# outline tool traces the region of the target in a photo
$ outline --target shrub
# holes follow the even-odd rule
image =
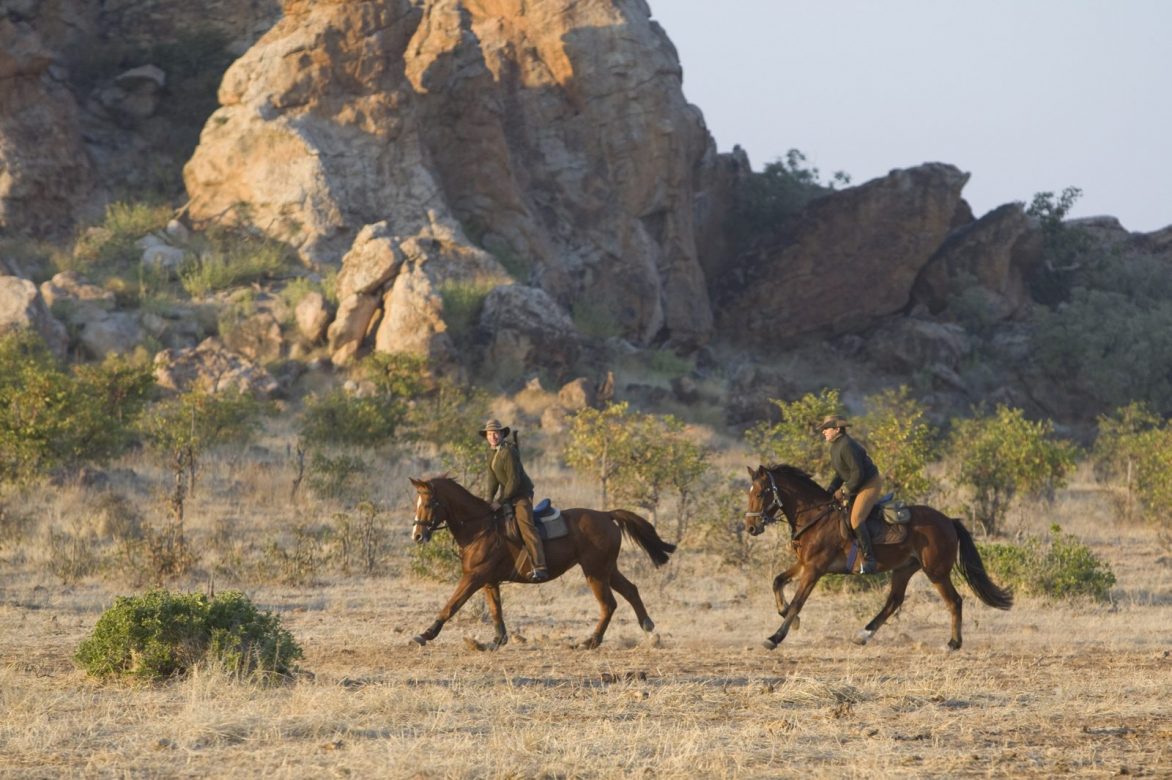
[[[359,366],[359,373],[373,385],[373,392],[365,395],[352,394],[339,388],[320,396],[312,396],[307,399],[299,428],[301,440],[309,446],[337,445],[371,447],[391,442],[407,416],[411,402],[425,387],[426,361],[411,355],[376,353],[365,359]]]
[[[1116,578],[1108,563],[1097,558],[1091,550],[1072,535],[1061,531],[1059,524],[1051,525],[1049,538],[1045,543],[1035,538],[1027,539],[1023,545],[1002,544],[979,544],[980,555],[993,578],[1019,592],[1056,599],[1088,598],[1098,601],[1107,601]]]
[[[37,336],[25,331],[0,337],[0,483],[30,481],[58,468],[74,468],[89,463],[101,463],[125,451],[131,442],[131,426],[140,413],[153,382],[150,367],[115,358],[96,364],[62,367]]]
[[[292,673],[294,661],[303,655],[290,633],[282,627],[278,617],[268,612],[261,613],[242,592],[226,592],[211,599],[200,593],[174,593],[164,590],[154,590],[137,597],[120,597],[99,619],[91,635],[80,644],[74,659],[90,675],[101,678],[126,677],[151,681],[182,675],[198,665],[207,664],[220,668],[238,677]]]
[[[378,511],[374,504],[368,501],[362,501],[355,508],[357,515],[356,519],[345,513],[337,513],[334,517],[335,523],[334,534],[339,543],[338,555],[342,571],[348,575],[351,571],[353,562],[357,562],[363,572],[368,575],[377,574],[391,546],[385,514]]]
[[[462,569],[458,548],[449,533],[433,535],[429,543],[413,545],[409,552],[410,562],[409,566],[411,573],[420,578],[442,581],[448,581],[459,577]]]
[[[440,292],[443,303],[443,318],[453,339],[459,344],[468,343],[479,321],[486,297],[496,286],[492,281],[468,282],[449,281],[440,287]]]
[[[933,487],[933,482],[925,472],[933,454],[934,431],[927,422],[923,406],[909,395],[908,387],[904,386],[896,390],[890,390],[867,399],[868,413],[859,420],[862,438],[871,456],[884,476],[886,489],[895,491],[901,498],[911,502],[923,499]]]
[[[751,173],[742,182],[734,193],[728,219],[729,234],[738,237],[737,250],[745,250],[760,236],[772,236],[787,219],[801,211],[812,201],[834,190],[836,186],[849,184],[850,177],[841,171],[834,173],[830,182],[823,184],[818,168],[807,167],[807,157],[798,149],[790,149],[784,158],[768,163],[761,173]]]
[[[691,486],[708,468],[706,453],[687,435],[682,422],[670,415],[655,415],[636,412],[624,402],[600,410],[586,408],[573,415],[564,455],[567,463],[573,468],[597,478],[602,491],[602,503],[607,505],[612,490],[616,498],[629,501],[654,512],[665,492],[675,490],[685,505],[691,497]],[[680,533],[685,530],[681,518]]]
[[[371,470],[363,457],[346,453],[331,455],[319,450],[313,450],[311,456],[308,471],[308,486],[319,496],[325,498],[338,498],[344,495],[352,484]]]
[[[62,270],[77,270],[99,280],[113,276],[126,275],[134,276],[132,271],[141,265],[142,251],[136,243],[150,232],[163,229],[171,219],[173,209],[165,204],[137,202],[115,202],[107,206],[103,222],[83,231],[75,244],[72,260],[64,261]]]
[[[792,403],[772,398],[770,402],[779,408],[781,420],[777,423],[760,422],[745,432],[745,440],[750,449],[765,463],[783,463],[795,466],[813,474],[825,472],[829,470],[829,454],[822,438],[817,435],[816,426],[821,420],[830,415],[842,413],[839,390],[827,388],[816,394],[807,394]]]
[[[1053,426],[1049,421],[1028,421],[1021,410],[999,405],[992,416],[984,415],[954,421],[949,444],[950,467],[956,483],[971,490],[973,495],[971,517],[990,533],[996,532],[1001,519],[1016,495],[1046,496],[1065,483],[1066,475],[1073,465],[1076,451],[1073,444],[1052,438]]]
[[[199,247],[179,269],[180,283],[192,297],[200,297],[239,285],[277,277],[285,273],[292,262],[291,252],[285,245],[271,239],[242,232],[216,231],[206,235],[207,247]]]

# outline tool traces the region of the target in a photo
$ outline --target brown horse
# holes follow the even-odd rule
[[[412,538],[418,544],[426,543],[436,529],[448,527],[459,548],[463,574],[452,596],[429,628],[413,639],[421,646],[436,638],[445,624],[476,591],[483,588],[495,628],[494,649],[509,641],[502,615],[499,584],[506,581],[529,584],[521,540],[502,533],[503,514],[450,478],[442,477],[424,481],[411,479],[418,493]],[[580,646],[592,649],[600,644],[617,604],[611,589],[623,596],[632,606],[643,630],[650,633],[655,627],[643,604],[636,586],[618,570],[617,560],[624,531],[642,547],[657,567],[666,563],[676,546],[662,540],[648,521],[626,510],[601,511],[577,508],[561,510],[570,534],[545,542],[548,568],[552,580],[578,563],[601,607],[601,616],[592,635]]]
[[[793,466],[782,465],[748,470],[752,481],[749,493],[749,509],[745,517],[745,529],[752,535],[761,534],[767,524],[777,521],[779,510],[788,522],[797,562],[774,579],[773,586],[778,612],[784,618],[780,628],[763,643],[769,649],[774,649],[799,622],[798,614],[819,579],[826,573],[850,574],[848,559],[851,544],[841,531],[845,510],[805,472]],[[875,544],[875,554],[881,569],[891,571],[891,587],[884,607],[852,641],[864,645],[903,603],[909,579],[921,568],[945,601],[950,612],[952,633],[947,646],[954,651],[961,647],[962,598],[951,583],[951,572],[955,565],[976,595],[988,606],[1007,610],[1013,605],[1012,593],[991,582],[971,535],[959,519],[950,518],[931,507],[912,505],[907,537],[899,544]],[[787,604],[782,590],[795,576],[799,582],[792,602]]]

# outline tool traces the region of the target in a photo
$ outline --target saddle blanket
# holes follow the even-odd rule
[[[544,499],[534,507],[534,519],[539,535],[543,541],[561,538],[569,534],[568,527],[561,511],[552,505],[549,499]],[[507,517],[505,529],[507,537],[520,541],[520,536],[515,515],[511,511]]]

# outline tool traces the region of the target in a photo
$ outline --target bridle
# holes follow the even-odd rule
[[[448,527],[446,519],[441,520],[439,510],[442,509],[442,504],[433,492],[429,492],[429,498],[425,505],[422,494],[418,498],[412,533],[412,537],[417,541],[427,541],[434,532]],[[430,520],[424,520],[421,516],[421,510],[425,507],[429,510]]]
[[[797,517],[790,518],[783,505],[780,496],[780,492],[772,472],[765,468],[765,473],[768,478],[768,503],[764,504],[760,512],[745,512],[746,518],[761,517],[762,521],[760,529],[756,534],[750,533],[756,535],[764,531],[765,527],[780,520],[777,514],[778,510],[785,515],[787,521],[790,526],[792,541],[796,544],[799,537],[813,526],[829,515],[839,505],[833,500],[825,504],[818,504],[805,509],[823,509],[816,517],[799,528],[796,521]]]
[[[778,522],[777,511],[785,512],[781,502],[779,491],[771,471],[765,470],[769,482],[768,491],[769,502],[762,504],[762,511],[745,513],[745,518],[762,517],[761,530],[770,524]]]

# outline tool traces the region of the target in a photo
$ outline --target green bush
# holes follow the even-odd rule
[[[993,415],[979,414],[972,418],[954,420],[948,448],[950,470],[955,483],[972,491],[971,518],[991,533],[995,533],[1005,512],[1019,493],[1043,498],[1062,486],[1074,463],[1076,448],[1072,443],[1053,438],[1053,425],[1048,421],[1028,421],[1021,410],[999,405]]]
[[[768,163],[762,172],[753,172],[743,179],[733,194],[727,225],[730,234],[737,237],[737,251],[747,249],[757,238],[773,236],[789,217],[796,215],[812,201],[833,191],[837,186],[850,184],[850,176],[841,171],[834,173],[830,182],[822,183],[819,169],[807,166],[807,157],[798,149],[790,149],[784,158]]]
[[[861,438],[885,479],[885,489],[894,491],[901,499],[911,502],[923,500],[935,486],[926,472],[933,456],[935,432],[927,422],[924,407],[910,396],[908,388],[903,386],[868,398],[866,404],[869,412],[858,420]]]
[[[312,396],[307,399],[299,428],[301,440],[310,447],[326,445],[368,447],[391,443],[407,417],[411,403],[423,390],[425,385],[426,361],[411,355],[375,353],[366,358],[358,368],[358,372],[373,385],[373,392],[364,395],[352,394],[339,388],[320,396]]]
[[[781,420],[777,423],[761,422],[746,431],[744,439],[753,453],[759,457],[763,463],[783,463],[798,467],[812,474],[826,473],[829,469],[829,452],[822,438],[817,435],[816,427],[821,420],[830,415],[842,413],[842,407],[839,390],[826,388],[816,394],[808,393],[796,401],[788,402],[777,399],[769,399],[779,408]]]
[[[410,560],[409,569],[417,577],[439,581],[449,581],[460,577],[462,567],[458,549],[453,538],[447,533],[436,534],[427,544],[417,544],[412,546],[409,554]]]
[[[993,578],[1018,592],[1055,599],[1089,598],[1098,601],[1108,601],[1116,579],[1108,563],[1097,558],[1091,550],[1072,535],[1062,531],[1058,524],[1051,526],[1049,539],[1044,542],[1034,538],[1027,539],[1022,545],[1002,543],[978,545],[984,563]]]
[[[443,319],[452,338],[459,344],[466,344],[471,340],[483,309],[486,298],[496,285],[492,281],[470,282],[449,281],[440,287],[440,292],[443,303]]]
[[[211,599],[200,593],[174,593],[164,590],[154,590],[137,597],[120,597],[99,619],[91,635],[80,644],[74,659],[89,674],[103,679],[125,677],[151,681],[182,675],[198,665],[212,665],[238,677],[291,674],[295,660],[302,657],[302,652],[290,633],[282,627],[279,617],[267,612],[261,613],[243,593],[225,592]]]
[[[151,232],[163,229],[171,219],[173,210],[169,205],[139,202],[116,202],[107,206],[103,222],[84,230],[75,244],[72,260],[65,261],[63,270],[77,270],[95,279],[101,280],[111,276],[134,275],[132,271],[141,265],[142,250],[137,246],[137,242]]]
[[[132,425],[139,415],[154,381],[149,367],[114,357],[102,363],[64,367],[51,355],[41,340],[28,331],[0,336],[0,482],[28,482],[59,468],[70,469],[89,463],[101,463],[125,451],[132,442]]]
[[[204,237],[205,247],[198,247],[179,269],[180,282],[189,295],[196,298],[243,284],[279,277],[286,273],[293,260],[290,250],[283,244],[265,237],[242,232],[214,231]]]

